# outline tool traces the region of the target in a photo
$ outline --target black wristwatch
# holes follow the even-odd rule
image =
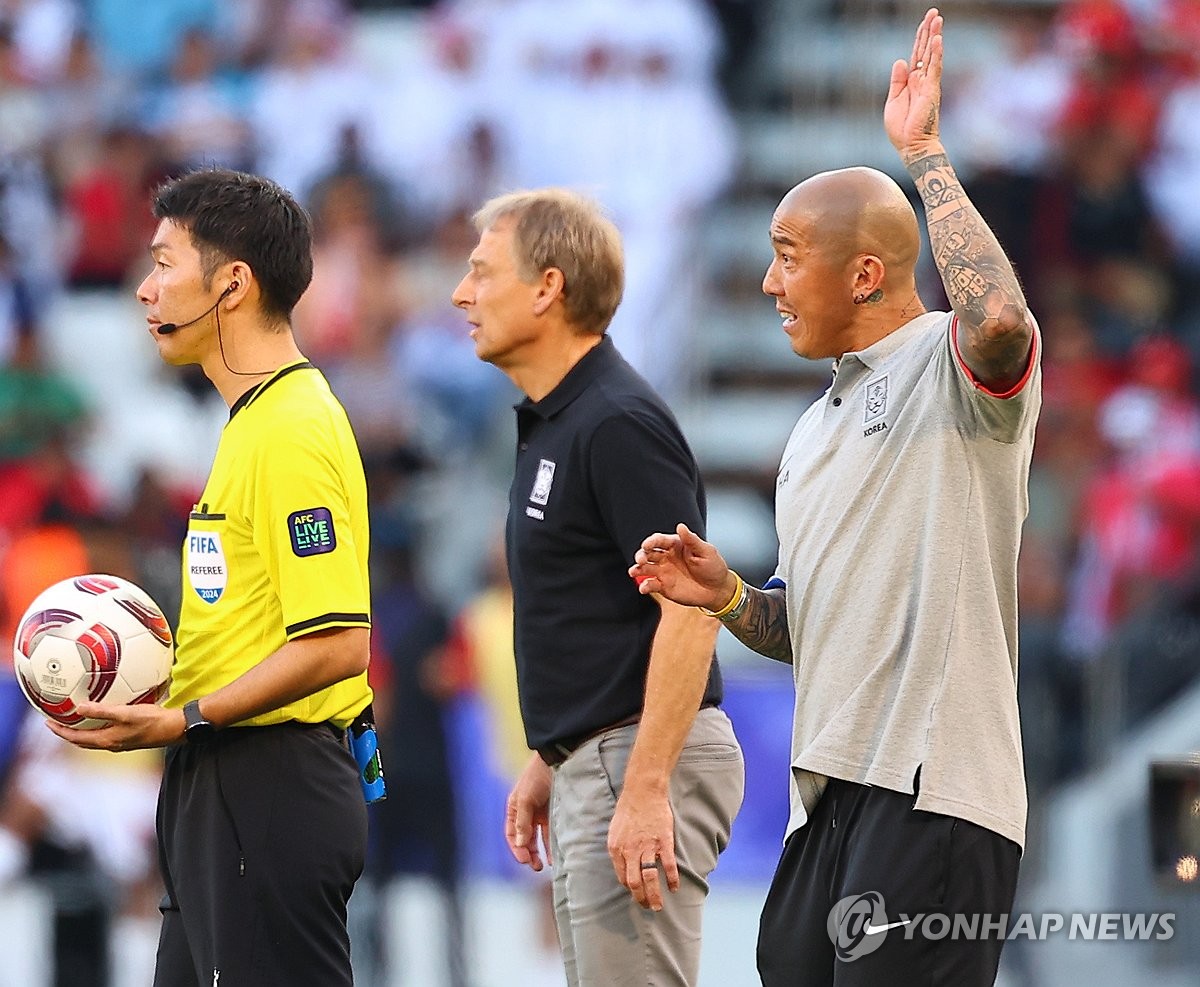
[[[184,737],[187,743],[192,744],[202,743],[211,738],[216,731],[215,725],[204,717],[200,709],[198,698],[186,703],[183,708],[185,723]]]

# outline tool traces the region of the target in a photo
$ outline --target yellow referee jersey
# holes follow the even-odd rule
[[[168,707],[180,707],[229,683],[279,649],[286,641],[327,627],[369,627],[368,532],[366,485],[359,451],[346,415],[321,373],[307,361],[289,363],[241,397],[231,409],[201,501],[192,511],[183,552],[183,597]],[[365,672],[279,709],[244,721],[242,725],[263,725],[289,720],[347,725],[372,699]]]

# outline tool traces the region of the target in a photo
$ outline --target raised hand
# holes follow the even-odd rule
[[[905,162],[940,141],[939,116],[940,109],[943,47],[942,29],[943,20],[936,8],[929,8],[916,32],[910,61],[898,60],[892,66],[889,89],[884,111],[884,122],[887,135]]]
[[[629,573],[637,582],[642,595],[657,593],[678,604],[690,606],[702,606],[714,610],[724,607],[732,596],[737,583],[726,562],[717,550],[681,523],[674,534],[656,533],[647,537],[635,556],[635,564],[629,568]]]

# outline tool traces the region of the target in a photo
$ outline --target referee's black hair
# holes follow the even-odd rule
[[[312,230],[309,215],[285,189],[268,178],[232,170],[211,168],[193,171],[163,184],[154,192],[153,213],[157,219],[168,219],[187,229],[201,258],[206,288],[220,265],[237,259],[249,265],[260,287],[265,314],[286,320],[312,279]]]

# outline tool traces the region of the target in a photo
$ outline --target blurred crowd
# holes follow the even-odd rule
[[[1030,782],[1041,787],[1098,762],[1121,735],[1180,693],[1200,673],[1200,406],[1194,369],[1200,353],[1200,48],[1200,3],[1195,0],[1072,0],[1009,13],[999,28],[1005,47],[997,61],[949,85],[945,137],[970,193],[1013,257],[1044,333],[1044,408],[1037,439],[1021,565],[1021,694]]]
[[[475,239],[470,215],[489,195],[516,187],[563,183],[601,197],[624,234],[630,269],[625,304],[613,332],[629,357],[665,391],[681,392],[694,369],[682,358],[696,303],[659,304],[660,286],[678,270],[701,215],[733,178],[733,125],[716,80],[724,41],[715,8],[702,0],[463,0],[407,5],[402,17],[372,21],[339,0],[0,0],[0,635],[8,639],[32,596],[55,580],[90,570],[120,574],[144,586],[170,615],[179,609],[179,546],[226,410],[195,372],[165,374],[141,358],[120,359],[103,315],[144,276],[153,227],[148,195],[161,180],[192,168],[219,165],[265,173],[296,193],[314,218],[314,280],[294,315],[301,349],[327,374],[355,426],[370,481],[376,621],[372,670],[384,749],[406,752],[386,764],[395,798],[375,811],[374,854],[363,897],[398,873],[427,873],[444,893],[449,982],[465,982],[455,799],[446,719],[455,697],[470,689],[494,708],[496,774],[513,772],[514,672],[493,551],[494,525],[473,518],[485,537],[455,561],[453,593],[433,593],[420,558],[431,483],[483,461],[515,398],[505,377],[479,360],[448,297]],[[56,742],[27,710],[9,674],[0,673],[0,885],[32,873],[55,898],[56,983],[107,984],[114,978],[106,945],[116,916],[154,918],[157,880],[152,851],[156,757],[85,756]],[[363,983],[385,978],[387,945],[363,920]],[[61,302],[74,298],[82,314],[62,357]],[[117,310],[133,337],[141,324],[135,305]]]
[[[732,25],[751,33],[753,3],[736,0],[451,0],[413,4],[379,44],[354,6],[328,0],[0,0],[0,634],[8,639],[27,602],[50,582],[86,571],[116,573],[144,585],[170,615],[178,611],[180,542],[225,413],[203,378],[155,369],[149,342],[135,372],[81,333],[67,342],[78,354],[69,373],[51,344],[64,297],[97,316],[121,296],[130,337],[141,329],[131,292],[147,265],[149,191],[163,178],[209,163],[261,171],[298,193],[315,220],[315,278],[294,316],[300,347],[326,372],[354,422],[370,480],[377,621],[373,667],[384,747],[412,753],[387,763],[390,784],[407,795],[380,808],[372,883],[424,869],[444,891],[449,929],[462,928],[450,709],[468,691],[491,710],[496,774],[510,775],[523,752],[511,680],[508,595],[487,515],[502,497],[510,465],[508,380],[478,360],[448,297],[475,239],[470,214],[492,192],[558,183],[595,193],[622,229],[628,260],[627,296],[612,330],[619,348],[673,402],[705,379],[694,336],[704,331],[704,271],[695,248],[713,206],[736,194],[739,149],[729,106],[753,103],[753,91],[728,88]],[[946,79],[945,141],[970,193],[1015,260],[1044,333],[1045,405],[1036,449],[1021,571],[1021,695],[1031,785],[1045,787],[1099,762],[1118,738],[1196,679],[1200,661],[1200,251],[1200,0],[1050,0],[1002,6],[997,57]],[[152,853],[155,760],[64,751],[28,712],[0,662],[0,884],[33,872],[55,889],[60,983],[108,984],[105,923],[121,913],[153,918],[157,884]],[[447,942],[449,983],[465,982],[460,935]],[[386,949],[368,928],[372,969],[387,967]],[[828,15],[855,18],[862,4],[827,2]],[[444,541],[430,560],[428,525],[440,518]],[[108,398],[79,374],[81,363],[101,376]],[[95,468],[98,443],[111,469]]]

